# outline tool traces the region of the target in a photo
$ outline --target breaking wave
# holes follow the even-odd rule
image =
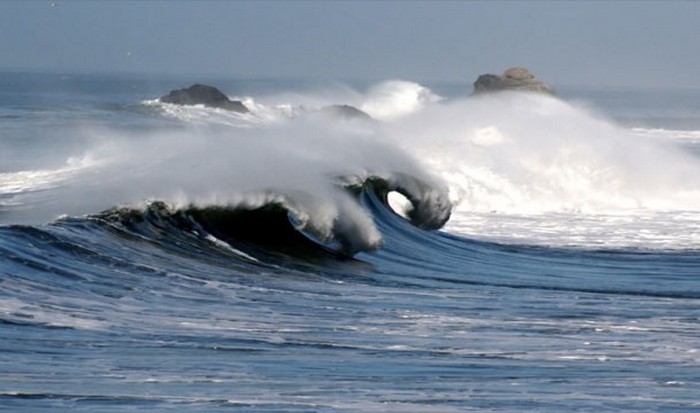
[[[146,100],[139,115],[155,119],[151,127],[134,130],[79,125],[75,131],[91,144],[59,168],[12,171],[0,173],[0,221],[7,223],[36,223],[50,221],[63,214],[84,215],[115,208],[142,209],[158,201],[175,210],[239,211],[266,208],[290,217],[293,226],[323,243],[336,244],[347,254],[379,248],[382,238],[372,218],[358,200],[357,189],[370,183],[386,189],[386,202],[420,228],[437,229],[446,224],[446,230],[471,237],[506,242],[589,247],[700,248],[697,229],[700,165],[697,156],[683,147],[698,141],[697,131],[672,131],[622,127],[589,107],[538,94],[502,93],[448,100],[417,83],[394,80],[376,85],[363,92],[345,88],[328,91],[240,98],[251,111],[245,115],[201,106],[179,106]],[[351,105],[369,115],[372,119],[343,118],[322,109],[332,104]]]

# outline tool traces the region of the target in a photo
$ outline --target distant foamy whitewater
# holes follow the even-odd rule
[[[383,132],[439,173],[449,185],[455,210],[447,228],[465,235],[505,242],[520,242],[562,246],[605,247],[674,248],[700,247],[699,223],[700,187],[695,177],[700,176],[700,163],[697,156],[683,150],[677,143],[678,139],[697,142],[697,132],[635,129],[621,127],[602,115],[555,98],[535,94],[499,93],[435,105],[395,122],[382,125]]]
[[[427,184],[416,194],[408,194],[413,201],[438,196],[440,208],[454,208],[446,230],[477,238],[505,242],[588,247],[700,248],[700,186],[696,178],[700,173],[698,158],[678,148],[677,141],[700,141],[697,131],[676,132],[619,126],[601,114],[552,97],[534,94],[502,93],[447,100],[415,82],[392,80],[371,87],[365,92],[350,91],[268,95],[242,98],[252,113],[240,114],[198,106],[179,106],[148,100],[142,104],[182,125],[135,133],[99,128],[81,128],[75,132],[88,136],[91,146],[59,168],[16,171],[0,174],[2,206],[12,212],[3,216],[9,222],[47,221],[60,214],[89,214],[120,205],[139,205],[156,199],[177,206],[256,205],[280,198],[303,224],[325,239],[332,239],[334,222],[353,222],[339,227],[352,228],[359,249],[372,249],[381,244],[381,237],[367,212],[340,188],[376,176],[392,181],[403,175]],[[317,111],[335,100],[363,109],[374,121],[338,119]],[[441,195],[426,194],[427,186]]]

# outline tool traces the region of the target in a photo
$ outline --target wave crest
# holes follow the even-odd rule
[[[349,184],[346,191],[339,189],[332,198],[324,198],[298,191],[283,193],[268,192],[248,195],[235,204],[215,205],[200,205],[192,204],[182,207],[159,201],[150,202],[143,210],[126,207],[113,209],[100,214],[95,218],[122,223],[146,222],[189,231],[196,229],[201,233],[227,243],[236,248],[254,248],[289,253],[296,256],[300,251],[324,251],[351,257],[359,252],[377,250],[382,244],[382,237],[368,212],[358,202],[362,191],[371,191],[386,203],[388,192],[395,191],[404,193],[414,206],[409,214],[409,221],[421,229],[440,229],[449,218],[451,206],[445,192],[419,179],[403,174],[397,174],[388,179],[373,176],[363,180],[357,177],[345,179]]]

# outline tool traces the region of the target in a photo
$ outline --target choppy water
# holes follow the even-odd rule
[[[408,82],[391,81],[368,87],[305,82],[212,80],[227,93],[242,98],[254,114],[236,115],[212,109],[163,105],[155,99],[190,80],[2,73],[0,83],[0,411],[244,411],[249,412],[694,411],[700,408],[700,209],[697,179],[700,123],[686,92],[564,91],[560,99],[508,94],[475,99]],[[315,114],[314,109],[333,103],[351,104],[368,112],[376,121],[339,119]],[[406,220],[403,203],[388,192],[396,190],[413,202]]]

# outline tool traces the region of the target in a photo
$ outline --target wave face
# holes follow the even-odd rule
[[[611,411],[648,412],[697,410],[700,301],[699,195],[700,137],[687,110],[680,125],[670,122],[675,113],[665,113],[663,125],[638,110],[640,96],[609,114],[585,93],[566,99],[508,93],[447,99],[422,84],[394,80],[367,87],[231,81],[252,113],[243,115],[212,109],[161,104],[154,97],[179,85],[129,78],[57,78],[6,74],[0,82],[0,254],[0,405],[9,411],[187,411],[302,412]],[[373,119],[337,117],[322,108],[345,103],[367,112]]]
[[[351,255],[359,251],[376,249],[382,241],[370,217],[351,195],[349,189],[362,186],[369,179],[404,193],[414,204],[413,222],[422,227],[437,229],[447,220],[451,206],[445,186],[407,153],[383,141],[368,125],[349,122],[338,126],[339,120],[319,115],[293,118],[280,114],[271,120],[254,114],[246,116],[213,109],[180,107],[175,110],[165,103],[163,113],[187,122],[180,127],[156,128],[135,132],[106,129],[82,131],[95,136],[94,143],[80,155],[57,169],[38,169],[3,173],[0,178],[5,184],[1,195],[5,222],[31,224],[49,221],[61,214],[75,216],[93,213],[121,205],[136,207],[152,200],[168,203],[177,209],[217,207],[257,209],[266,205],[276,205],[288,211],[300,230],[305,230],[323,242],[340,242],[344,251]],[[210,112],[228,121],[189,122],[189,116],[209,116]],[[149,101],[143,105],[150,110],[155,103]]]

